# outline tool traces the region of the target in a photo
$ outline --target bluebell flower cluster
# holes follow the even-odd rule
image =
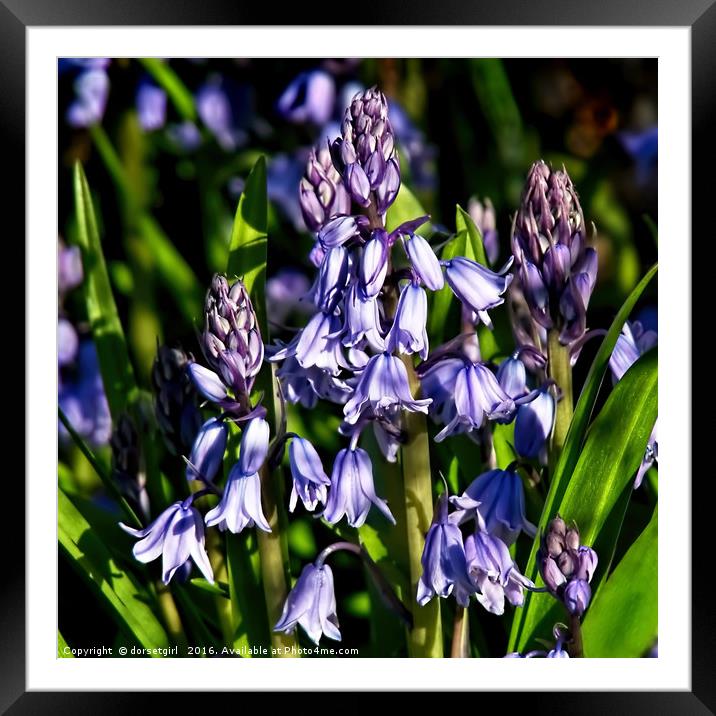
[[[438,500],[433,521],[427,533],[422,558],[423,573],[418,585],[416,599],[422,607],[435,596],[445,598],[452,595],[460,606],[468,607],[471,595],[489,612],[498,615],[504,614],[506,600],[516,607],[524,603],[524,589],[534,589],[533,582],[521,574],[510,554],[508,546],[496,533],[488,532],[488,525],[494,524],[493,512],[495,505],[488,506],[466,494],[454,501],[460,509],[452,514],[448,513],[449,498],[444,493]],[[459,524],[467,519],[474,519],[475,529],[464,538]],[[520,527],[527,521],[520,515],[521,522]],[[517,511],[521,510],[518,498]]]
[[[598,558],[596,552],[588,546],[580,545],[580,534],[575,524],[568,528],[563,519],[558,515],[551,521],[542,537],[537,557],[542,578],[549,592],[563,603],[570,614],[578,617],[582,617],[590,602],[592,594],[590,584],[598,564]]]
[[[340,432],[350,438],[351,446],[336,457],[322,517],[334,523],[345,515],[352,526],[362,525],[372,504],[392,522],[391,512],[375,493],[369,456],[357,446],[362,429],[371,424],[386,459],[395,461],[402,433],[402,414],[406,411],[427,413],[435,399],[423,383],[424,398],[416,397],[403,356],[429,357],[427,330],[428,291],[440,290],[446,283],[477,320],[490,321],[486,311],[501,304],[511,278],[506,267],[498,273],[460,256],[442,265],[427,239],[416,232],[429,217],[417,217],[387,232],[385,214],[399,192],[401,180],[395,137],[385,96],[374,88],[356,94],[344,115],[339,139],[312,154],[298,192],[305,223],[316,235],[310,258],[319,271],[305,298],[315,306],[315,313],[288,343],[272,347],[269,360],[282,363],[278,373],[287,401],[312,407],[320,397],[343,405],[344,421]],[[481,426],[487,416],[493,419],[511,417],[517,404],[502,391],[493,372],[483,364],[464,361],[455,372],[457,398],[447,426],[440,437]],[[293,483],[299,496],[305,485]]]

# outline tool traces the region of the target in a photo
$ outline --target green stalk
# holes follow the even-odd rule
[[[470,655],[470,634],[468,614],[466,608],[458,605],[455,612],[453,632],[453,638],[451,648],[451,658],[468,658]]]
[[[176,645],[179,647],[181,655],[186,655],[187,651],[187,641],[179,612],[169,587],[161,583],[157,583],[157,596],[160,609],[167,631]]]
[[[222,537],[216,530],[206,530],[206,542],[207,552],[214,573],[215,581],[219,583],[229,583],[226,561],[222,548]],[[230,649],[233,645],[236,629],[231,600],[217,594],[214,600],[223,640],[225,646]]]
[[[285,601],[289,590],[287,568],[282,541],[283,534],[279,517],[279,507],[275,497],[280,479],[280,468],[274,474],[265,466],[261,469],[262,502],[264,513],[272,531],[268,533],[261,530],[256,530],[261,570],[270,629],[280,619]],[[272,657],[296,657],[295,649],[298,645],[295,633],[287,634],[271,630],[271,645],[275,650]]]
[[[409,635],[408,649],[410,657],[430,657],[439,658],[443,656],[442,632],[439,598],[434,598],[421,608],[416,601],[418,583],[422,573],[421,559],[425,542],[425,536],[432,520],[433,506],[429,444],[425,414],[405,411],[404,422],[407,440],[401,449],[406,511],[406,524],[410,579],[410,599],[413,615],[413,627]],[[407,369],[412,394],[416,395],[420,387],[410,356],[401,356]]]
[[[565,442],[573,414],[572,373],[570,362],[569,348],[559,343],[559,330],[551,329],[548,335],[548,355],[549,377],[554,380],[561,393],[561,399],[557,402],[556,409],[555,423],[550,445],[549,460],[550,474],[552,474]]]

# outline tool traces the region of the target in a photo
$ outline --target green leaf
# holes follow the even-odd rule
[[[544,529],[551,518],[556,514],[577,462],[592,411],[615,344],[623,326],[639,298],[657,272],[658,267],[655,263],[627,298],[614,320],[595,357],[578,400],[564,445],[550,482],[550,486],[538,527]],[[527,593],[524,608],[516,610],[512,624],[509,643],[509,649],[513,651],[522,631],[522,625],[528,606],[534,595]],[[536,555],[540,541],[535,537],[525,574],[533,580],[537,575]]]
[[[634,477],[642,460],[657,414],[658,353],[655,348],[639,359],[617,384],[590,429],[583,449],[562,497],[548,513],[546,508],[539,526],[544,527],[545,512],[552,518],[558,513],[568,522],[575,521],[580,530],[581,543],[596,547],[601,560],[591,587],[596,590],[601,580],[608,571]],[[521,629],[515,641],[517,651],[524,649],[539,635],[551,627],[555,602],[550,595],[542,593],[530,593],[525,600]],[[604,530],[608,531],[608,539],[600,539]]]
[[[486,267],[490,265],[487,259],[482,236],[479,229],[469,214],[458,205],[456,206],[456,228],[458,232],[466,230],[468,235],[467,236],[464,256]]]
[[[78,161],[74,169],[74,182],[75,204],[78,229],[77,238],[82,254],[85,279],[83,284],[88,318],[97,350],[104,387],[111,413],[115,420],[119,415],[136,396],[137,388],[121,323],[117,311],[103,255],[96,218],[88,183],[81,165]]]
[[[58,658],[73,658],[74,656],[71,651],[66,641],[60,631],[58,629],[57,634],[57,654]]]
[[[157,58],[140,58],[140,62],[161,88],[165,90],[174,107],[184,120],[195,120],[196,114],[193,96],[191,92],[165,60]]]
[[[58,494],[58,536],[60,547],[73,566],[88,583],[123,632],[130,638],[144,648],[167,647],[169,642],[166,632],[149,605],[153,599],[131,575],[119,568],[105,545],[64,492],[60,490]]]
[[[216,582],[213,584],[209,582],[204,578],[193,578],[188,581],[192,586],[212,594],[228,598],[229,594],[229,590],[228,585],[222,582]]]
[[[583,637],[586,657],[640,657],[652,646],[657,636],[658,616],[658,510],[657,506],[647,527],[629,549],[602,587],[596,594],[583,623]]]
[[[239,200],[232,231],[227,268],[227,273],[230,279],[235,276],[241,278],[252,299],[262,335],[266,341],[268,337],[264,286],[266,278],[268,201],[267,196],[266,161],[262,155],[257,161],[247,179],[245,188]]]
[[[391,232],[401,224],[423,216],[427,213],[421,205],[419,201],[406,185],[402,183],[394,203],[388,209],[386,215],[386,231]],[[416,231],[421,235],[427,235],[431,229],[431,224],[427,222]]]

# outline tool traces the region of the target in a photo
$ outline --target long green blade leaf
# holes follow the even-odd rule
[[[152,599],[128,573],[124,572],[116,563],[105,545],[64,492],[60,490],[58,494],[58,534],[60,547],[74,567],[93,589],[100,600],[125,634],[140,645],[148,649],[169,646],[169,640],[163,627],[148,604]]]
[[[85,276],[84,287],[87,311],[98,355],[105,391],[112,416],[116,418],[136,396],[137,388],[121,323],[117,311],[103,255],[95,213],[87,180],[81,165],[76,162],[74,170],[74,186],[78,231],[78,240],[82,254]]]
[[[387,211],[386,216],[386,229],[389,233],[403,223],[424,216],[426,213],[416,196],[412,193],[408,187],[403,183],[394,202]],[[420,227],[416,233],[426,236],[431,230],[431,224],[428,222]]]
[[[623,326],[638,300],[657,272],[659,266],[655,264],[646,274],[625,301],[614,320],[595,357],[578,400],[559,460],[551,477],[550,487],[540,521],[539,526],[543,530],[558,509],[577,462],[589,421],[610,357]],[[512,625],[508,649],[514,650],[522,629],[522,623],[533,595],[527,594],[524,609],[516,610]],[[525,574],[534,580],[537,572],[536,555],[540,540],[535,537]]]
[[[583,625],[583,635],[586,657],[641,657],[653,645],[657,637],[658,617],[658,506],[644,531],[632,545],[597,594],[585,618]]]
[[[458,232],[466,230],[468,234],[466,242],[465,257],[473,260],[484,266],[489,267],[482,236],[480,231],[470,215],[458,205],[456,209],[456,228]]]
[[[642,459],[657,416],[658,352],[654,349],[643,356],[631,367],[615,387],[602,410],[592,425],[583,449],[563,497],[555,507],[552,517],[559,513],[568,522],[574,521],[579,526],[582,543],[596,547],[599,542],[598,554],[602,558],[591,587],[595,590],[609,567],[625,507],[623,497],[629,489]],[[525,601],[522,628],[516,643],[518,651],[524,648],[537,636],[549,631],[556,602],[549,594],[532,592]],[[609,542],[600,538],[603,529],[617,513],[617,528],[609,530]]]

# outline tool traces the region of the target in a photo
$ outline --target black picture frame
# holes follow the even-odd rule
[[[308,16],[304,4],[282,7],[281,25],[356,24],[362,26],[400,24],[407,19],[410,25],[512,25],[685,26],[691,28],[692,149],[692,235],[712,242],[714,231],[708,208],[712,205],[713,167],[716,150],[716,0],[601,0],[593,4],[569,0],[503,0],[499,3],[415,0],[409,4],[393,1],[363,9],[356,4],[351,8],[312,2]],[[90,25],[274,25],[275,7],[243,7],[239,0],[205,0],[188,4],[163,0],[0,0],[0,118],[5,176],[10,178],[1,191],[5,208],[24,206],[25,182],[26,28],[31,26]],[[692,676],[690,692],[620,692],[566,693],[555,699],[547,694],[514,693],[510,698],[510,711],[528,707],[531,712],[582,714],[624,713],[705,714],[716,710],[716,619],[709,575],[711,568],[709,530],[713,503],[706,493],[712,477],[708,472],[692,482],[692,570],[696,578],[692,586]],[[167,707],[168,694],[25,692],[25,623],[29,617],[25,612],[25,553],[13,545],[25,532],[24,492],[17,487],[12,495],[12,508],[4,511],[4,533],[12,536],[13,549],[6,547],[3,557],[5,580],[0,596],[0,709],[9,714],[42,713],[125,713],[131,709],[140,713]],[[25,235],[24,211],[6,210],[5,261],[24,265],[24,244],[16,238]],[[713,422],[693,420],[692,445],[707,445],[705,432]],[[182,710],[199,706],[200,695],[182,694]],[[24,360],[24,342],[14,339],[13,361]],[[13,309],[23,300],[18,291],[8,298]],[[681,477],[686,488],[691,466],[685,464]],[[21,405],[20,396],[7,397],[7,405]],[[13,423],[26,425],[13,406]],[[681,579],[682,565],[675,565],[673,578]],[[32,406],[25,405],[26,414],[31,416]],[[550,684],[558,691],[563,682]],[[483,706],[482,695],[474,706]],[[21,391],[18,382],[10,390]],[[27,290],[33,289],[29,275]]]

